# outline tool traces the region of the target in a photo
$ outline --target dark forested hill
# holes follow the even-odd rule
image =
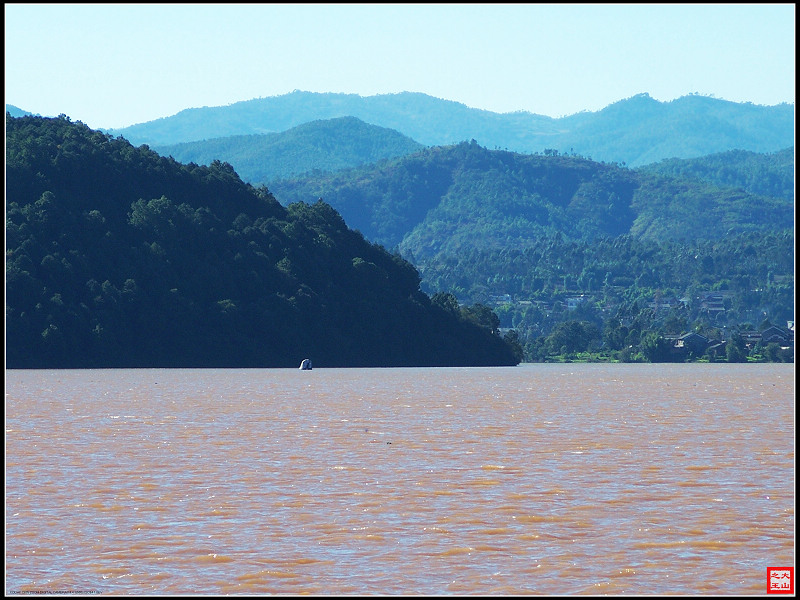
[[[154,150],[165,156],[170,156],[183,163],[211,164],[215,159],[230,163],[244,181],[254,184],[268,183],[272,180],[289,177],[313,171],[332,171],[372,163],[413,153],[422,149],[422,145],[394,130],[367,124],[354,117],[342,117],[334,119],[315,121],[303,124],[281,133],[225,137],[166,146],[154,146]]]
[[[468,107],[460,103],[409,92],[363,97],[353,94],[323,94],[297,91],[286,95],[250,100],[219,107],[190,108],[172,116],[111,131],[138,144],[145,143],[158,146],[230,136],[281,132],[310,121],[352,116],[374,125],[393,129],[425,145],[447,145],[473,139],[483,146],[521,152],[541,152],[549,148],[564,153],[577,153],[597,160],[638,166],[673,157],[690,158],[737,149],[764,152],[778,151],[794,144],[794,105],[761,106],[693,95],[662,103],[645,94],[622,100],[596,112],[584,112],[558,119],[525,112],[500,114]]]
[[[692,159],[666,159],[656,163],[640,167],[639,170],[646,173],[655,173],[667,176],[689,177],[704,181],[720,187],[735,187],[752,194],[777,197],[794,201],[794,146],[780,151],[771,153],[758,153],[741,150],[735,150]]]
[[[242,182],[230,165],[217,161],[208,166],[185,165],[64,118],[22,117],[6,117],[6,363],[8,368],[121,367],[295,366],[307,356],[318,366],[471,365],[516,364],[518,355],[497,334],[434,302],[419,290],[420,277],[412,265],[351,231],[336,211],[323,202],[280,205],[265,188],[257,189]]]

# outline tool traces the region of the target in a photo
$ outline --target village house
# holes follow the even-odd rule
[[[577,309],[579,305],[588,300],[588,298],[584,295],[576,297],[570,297],[566,299],[567,309],[571,311]]]
[[[710,292],[703,293],[700,297],[700,308],[707,311],[709,313],[725,312],[724,301],[725,299],[733,294],[732,292],[725,290],[720,291]]]
[[[761,331],[752,330],[742,331],[740,335],[742,336],[748,349],[751,350],[757,345],[766,346],[771,343],[777,343],[783,348],[793,347],[794,339],[793,322],[791,322],[791,330],[789,327],[785,328],[778,326],[772,325]]]
[[[708,348],[706,349],[705,354],[716,359],[720,359],[726,357],[726,349],[727,341],[712,341]]]
[[[660,299],[656,298],[648,303],[648,307],[655,310],[667,310],[680,307],[686,305],[682,301],[673,296],[661,297]]]
[[[509,304],[512,302],[512,298],[510,294],[501,294],[499,295],[490,295],[490,300],[496,305],[500,305]]]
[[[762,340],[762,344],[766,344],[775,342],[782,346],[788,346],[793,344],[793,331],[788,329],[773,325],[761,332]]]
[[[721,349],[724,353],[724,343],[717,340],[711,340],[710,338],[694,332],[690,332],[677,335],[664,335],[663,338],[671,343],[671,352],[675,358],[679,359],[686,358],[690,354],[696,357],[702,356],[710,348],[714,347],[714,353],[718,354]]]
[[[703,354],[711,344],[711,340],[707,337],[694,332],[690,332],[679,336],[674,345],[675,349],[693,353],[698,356]]]

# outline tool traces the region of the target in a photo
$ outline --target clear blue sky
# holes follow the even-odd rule
[[[585,110],[594,111],[644,91],[664,102],[695,92],[731,101],[770,105],[795,101],[795,4],[643,4],[639,5],[439,4],[255,4],[112,4],[5,4],[5,102],[31,112],[53,117],[61,112],[94,128],[116,128],[168,116],[190,107],[227,105],[239,101],[285,94],[294,90],[353,93],[366,96],[411,90],[497,112],[525,111],[557,117]]]

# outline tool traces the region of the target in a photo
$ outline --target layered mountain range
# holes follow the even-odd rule
[[[758,318],[788,319],[793,314],[794,106],[755,106],[693,95],[663,103],[641,94],[599,110],[556,119],[521,112],[500,115],[412,92],[369,97],[298,92],[219,107],[188,109],[173,116],[109,132],[93,132],[64,116],[36,127],[13,125],[13,145],[7,135],[7,233],[24,243],[6,256],[13,298],[28,285],[40,300],[33,309],[10,313],[14,330],[51,323],[40,332],[46,346],[30,345],[28,356],[64,349],[64,328],[96,324],[83,343],[110,353],[109,343],[128,329],[74,306],[61,326],[47,319],[65,311],[49,307],[65,298],[46,282],[81,264],[107,260],[88,248],[72,250],[63,237],[47,241],[58,221],[105,232],[110,213],[119,213],[100,241],[146,238],[149,249],[126,249],[138,266],[137,276],[87,280],[89,296],[79,295],[81,305],[100,310],[115,298],[134,299],[139,310],[173,310],[172,297],[149,280],[145,269],[173,251],[181,271],[169,275],[184,309],[207,319],[219,331],[227,324],[261,320],[262,332],[272,331],[268,315],[292,315],[288,322],[299,328],[299,310],[336,311],[341,324],[320,339],[319,352],[335,354],[334,347],[351,348],[343,364],[452,364],[509,364],[502,346],[488,354],[443,358],[441,351],[467,333],[464,318],[497,333],[496,317],[469,303],[536,299],[556,306],[570,294],[592,300],[596,322],[619,310],[618,325],[663,293],[683,294],[694,329]],[[413,332],[405,349],[386,352],[386,334],[397,337],[399,329],[379,327],[380,335],[349,320],[348,308],[373,299],[376,318],[387,322],[385,286],[415,299],[401,314],[408,318],[432,301],[426,327],[451,341],[434,348]],[[546,333],[562,317],[508,305],[503,322],[524,331]],[[207,260],[184,253],[177,239],[187,236],[206,240],[193,248],[238,279],[194,280],[192,263],[205,273]],[[710,314],[694,301],[702,290],[724,290],[729,308]],[[267,363],[296,342],[284,327],[279,341],[250,357]],[[179,346],[203,363],[213,363],[214,348],[195,343]],[[320,278],[315,255],[349,286],[346,292]],[[240,268],[254,265],[269,257],[252,290]],[[345,230],[354,230],[373,250],[358,249],[352,240],[337,250]],[[665,328],[664,316],[639,314],[640,327]],[[227,352],[249,348],[244,332]],[[141,360],[115,345],[120,360]],[[40,238],[33,247],[25,236],[32,227]],[[259,292],[272,304],[261,314]],[[202,187],[225,179],[229,188]],[[7,105],[10,118],[26,112]],[[184,296],[182,278],[193,288]],[[217,238],[221,226],[229,237]]]
[[[659,102],[645,93],[621,100],[597,112],[583,112],[560,118],[553,118],[522,111],[502,114],[468,107],[460,103],[411,92],[363,97],[355,94],[316,93],[297,91],[289,94],[239,102],[226,106],[187,109],[171,116],[107,132],[125,137],[133,143],[160,146],[225,137],[282,132],[305,123],[342,117],[355,117],[369,124],[392,129],[426,146],[447,145],[475,139],[481,146],[525,153],[543,152],[547,149],[579,154],[600,161],[625,163],[630,166],[638,166],[669,158],[689,158],[736,149],[770,153],[794,144],[794,105],[765,106],[733,102],[697,95],[685,96],[669,102]]]

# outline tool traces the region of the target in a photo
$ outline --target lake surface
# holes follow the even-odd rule
[[[766,568],[795,565],[794,475],[794,365],[534,364],[508,368],[107,370],[6,371],[6,592],[86,592],[112,594],[404,594],[408,595],[527,594],[766,594]]]

